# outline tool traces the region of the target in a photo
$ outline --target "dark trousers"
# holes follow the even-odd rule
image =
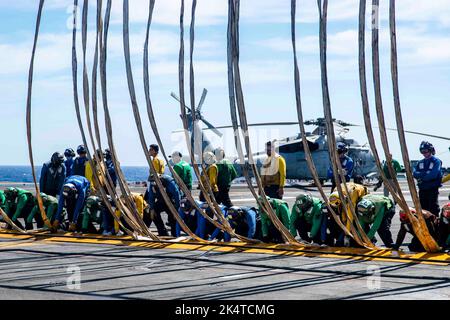
[[[386,247],[390,248],[392,247],[394,243],[392,238],[392,234],[390,230],[392,219],[395,214],[395,208],[392,208],[392,209],[386,212],[384,217],[377,232],[380,238]],[[370,231],[370,225],[368,225],[364,228],[364,232],[367,233]],[[376,243],[376,241],[375,236],[373,239],[369,239],[374,243]]]
[[[108,232],[114,233],[114,219],[111,214],[107,208],[106,208],[102,210],[102,219],[101,230]]]
[[[408,246],[409,250],[415,252],[421,252],[425,251],[425,250],[418,237],[413,233],[413,238]],[[432,237],[437,241],[438,241],[437,227],[435,223],[430,220],[432,219],[426,219],[426,224],[429,232]]]
[[[279,196],[278,191],[280,188],[280,186],[278,185],[272,185],[264,187],[264,191],[265,193],[269,198],[282,200],[282,197]]]
[[[34,228],[33,223],[29,223],[28,224],[27,219],[31,212],[33,208],[33,205],[31,204],[27,204],[22,210],[21,214],[19,217],[19,218],[23,218],[25,222],[25,228],[19,220],[17,220],[14,222],[16,226],[22,229],[28,230],[32,230]]]
[[[66,202],[66,209],[67,213],[68,221],[66,224],[65,229],[68,230],[69,226],[69,224],[73,221],[75,210],[77,200],[75,199],[67,199]],[[78,216],[77,221],[74,221],[75,224],[76,222],[77,227],[76,231],[81,231],[82,225],[82,217],[81,212]]]
[[[154,209],[155,215],[153,217],[149,214],[144,214],[144,221],[147,226],[150,227],[151,223],[154,223],[158,231],[159,236],[167,236],[168,234],[166,227],[162,219],[161,214],[162,212],[166,212],[168,216],[168,220],[171,231],[171,235],[176,238],[176,220],[170,212],[164,201],[156,200]]]
[[[230,191],[230,187],[219,187],[219,191],[217,194],[216,199],[217,203],[221,204],[228,208],[232,207],[233,206],[233,202],[232,204],[229,193]]]
[[[446,248],[447,247],[446,242],[450,234],[450,225],[448,221],[446,222],[448,223],[445,222],[443,217],[442,216],[439,222],[439,229],[438,233],[439,237],[439,245],[444,248]]]
[[[377,232],[386,247],[390,248],[393,244],[392,234],[390,230],[392,219],[394,217],[395,213],[395,208],[392,208],[392,209],[385,213],[385,215]]]
[[[311,231],[312,225],[307,222],[303,217],[299,218],[295,223],[295,226],[301,239],[308,242],[314,241],[316,243],[322,244],[326,242],[327,238],[327,229],[328,221],[327,217],[323,214],[322,218],[320,231],[318,233],[314,238],[310,238],[309,234],[307,234]]]
[[[265,242],[272,243],[284,243],[284,240],[282,235],[280,231],[275,227],[273,223],[271,223],[268,231],[268,239],[265,239]]]
[[[422,209],[429,211],[435,215],[435,216],[439,216],[440,210],[438,199],[439,194],[439,190],[438,188],[434,188],[434,189],[423,190],[419,190],[419,196]]]

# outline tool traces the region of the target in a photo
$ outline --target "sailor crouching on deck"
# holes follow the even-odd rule
[[[296,230],[303,241],[312,242],[320,244],[325,244],[327,239],[327,231],[328,219],[327,212],[323,210],[324,206],[323,201],[308,194],[302,194],[297,196],[296,201],[292,209],[290,218],[291,226],[291,230]]]
[[[62,215],[64,208],[66,209],[69,223],[68,231],[73,232],[81,230],[81,220],[79,217],[84,207],[86,198],[88,198],[90,190],[90,182],[84,176],[73,176],[65,179],[63,188],[61,191],[58,205],[58,209],[53,226],[54,231],[56,231],[62,222]]]

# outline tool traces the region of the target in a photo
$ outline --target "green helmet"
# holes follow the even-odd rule
[[[369,200],[365,199],[363,199],[358,203],[357,207],[358,215],[368,217],[372,219],[375,213],[375,206],[373,202]]]
[[[100,199],[98,197],[92,196],[93,197],[89,197],[86,201],[86,205],[89,209],[90,208],[96,205],[100,202]]]
[[[17,188],[12,187],[8,187],[10,188],[5,189],[4,193],[6,198],[9,200],[13,200],[17,195],[18,191]]]
[[[49,198],[50,197],[46,194],[42,192],[41,191],[40,195],[43,201],[47,201]]]
[[[42,192],[40,192],[40,196],[42,199],[43,203],[48,202],[49,200],[49,196],[46,194]],[[35,197],[35,203],[38,204],[38,197]]]
[[[312,207],[313,203],[313,199],[311,195],[307,194],[302,194],[296,197],[295,207],[298,213],[301,211],[305,211]]]

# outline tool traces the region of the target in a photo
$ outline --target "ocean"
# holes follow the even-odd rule
[[[30,166],[0,166],[0,182],[23,183],[32,183],[33,181],[32,174]],[[143,167],[124,166],[122,169],[128,182],[140,182],[148,180],[149,171],[149,167]],[[39,182],[40,173],[42,166],[36,166],[36,172]]]

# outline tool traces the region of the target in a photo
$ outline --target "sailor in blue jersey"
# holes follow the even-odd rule
[[[342,167],[344,171],[344,175],[346,180],[345,182],[350,182],[351,177],[352,177],[354,166],[354,162],[352,158],[351,158],[347,155],[348,149],[347,145],[343,142],[339,142],[337,145],[337,150],[339,157],[340,162]],[[330,166],[327,173],[327,179],[331,179],[332,183],[332,187],[331,192],[333,192],[336,186],[336,183],[334,179],[333,170],[332,166]]]
[[[69,224],[68,231],[73,232],[81,229],[81,220],[79,217],[84,207],[86,198],[88,198],[90,189],[90,183],[85,177],[79,176],[70,176],[64,181],[64,185],[61,191],[58,204],[58,209],[55,220],[53,225],[53,229],[57,229],[62,222],[62,216],[63,210],[65,207],[68,215]]]
[[[443,175],[442,168],[442,161],[435,156],[436,151],[433,145],[427,141],[423,141],[420,146],[420,151],[424,158],[418,162],[413,171],[413,175],[417,182],[419,190],[419,197],[422,208],[429,211],[438,217],[440,212],[439,201],[438,203],[439,189],[442,185],[442,179]]]

